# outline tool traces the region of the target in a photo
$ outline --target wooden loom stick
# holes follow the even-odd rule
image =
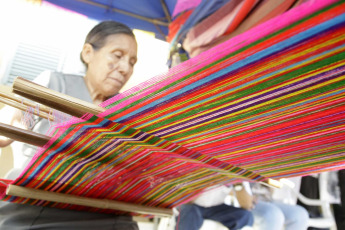
[[[83,197],[68,194],[64,194],[29,188],[13,185],[9,185],[6,191],[6,194],[9,195],[29,198],[33,199],[44,200],[55,202],[86,206],[91,207],[105,209],[114,209],[129,212],[133,212],[141,214],[145,214],[163,216],[172,216],[173,212],[171,209],[152,207],[142,206],[144,205],[131,204],[123,202],[104,199],[100,199]]]
[[[41,117],[45,119],[50,119],[48,120],[54,121],[54,116],[50,114],[49,109],[45,106],[41,106],[37,104],[32,103],[27,101],[21,101],[24,103],[17,102],[21,100],[19,99],[14,100],[15,97],[14,97],[10,95],[5,95],[5,94],[0,92],[0,102],[5,104],[23,111],[27,111],[29,107],[30,108],[36,108],[38,105],[38,109],[33,109],[32,112],[33,114]],[[52,111],[51,108],[50,111]]]
[[[21,98],[18,98],[8,93],[5,93],[0,91],[0,97],[8,99],[14,101],[18,103],[24,104],[24,105],[32,107],[36,107],[37,104],[31,102],[26,100],[22,100]],[[46,106],[40,105],[39,104],[39,109],[44,112],[49,113],[51,112],[51,108]]]
[[[271,179],[269,178],[263,182],[264,185],[274,188],[282,188],[283,184],[283,183],[277,180]]]
[[[96,105],[84,101],[47,88],[32,82],[18,76],[13,83],[13,89],[12,89],[14,93],[22,96],[37,102],[73,116],[80,117],[87,113],[98,114],[105,111],[105,108],[100,107]]]
[[[50,139],[50,137],[37,133],[28,130],[22,129],[9,125],[1,123],[0,124],[0,135],[2,135],[17,141],[23,142],[29,144],[40,147],[45,145]]]

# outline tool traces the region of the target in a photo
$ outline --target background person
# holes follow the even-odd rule
[[[182,205],[178,209],[179,214],[176,219],[176,223],[175,230],[199,230],[203,224],[204,220],[207,219],[216,221],[222,224],[226,227],[232,230],[245,229],[252,229],[251,227],[253,224],[253,216],[251,212],[242,208],[235,207],[224,203],[226,197],[230,192],[232,188],[229,188],[225,186],[221,186],[219,187],[210,189],[210,190],[204,193],[193,201],[194,202]]]
[[[245,189],[241,190],[241,193],[236,193],[240,206],[252,212],[254,217],[254,230],[306,230],[308,226],[308,222],[309,216],[307,211],[302,207],[298,205],[294,205],[283,203],[282,201],[274,200],[272,196],[272,192],[269,187],[262,185],[258,183],[250,183],[250,186],[246,186],[247,188],[251,187],[251,190]],[[250,182],[243,182],[244,186],[246,183]]]

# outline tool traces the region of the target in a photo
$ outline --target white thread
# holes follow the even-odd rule
[[[49,123],[50,126],[54,126],[54,125],[68,121],[68,120],[72,117],[62,112],[55,110],[50,110],[49,113],[49,117],[52,116],[54,120],[48,119]]]

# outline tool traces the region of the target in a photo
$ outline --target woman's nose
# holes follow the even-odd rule
[[[129,73],[129,72],[131,68],[131,66],[128,60],[126,59],[128,58],[121,58],[119,62],[119,70],[122,74],[126,74]]]

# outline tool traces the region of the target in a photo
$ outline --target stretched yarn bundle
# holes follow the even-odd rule
[[[327,0],[313,0],[291,10],[177,66],[164,75],[158,76],[101,104],[108,110],[96,116],[88,114],[57,126],[50,133],[51,139],[37,154],[29,166],[13,184],[35,189],[95,198],[117,200],[149,206],[170,208],[189,201],[206,188],[218,184],[227,184],[239,179],[263,181],[267,178],[283,178],[345,168],[345,1]],[[78,206],[10,196],[3,196],[7,201],[65,208],[86,209]]]

